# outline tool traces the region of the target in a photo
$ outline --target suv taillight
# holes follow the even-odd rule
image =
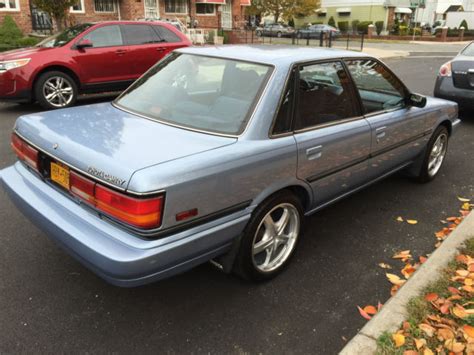
[[[17,134],[13,133],[11,137],[11,147],[18,157],[18,158],[26,163],[35,170],[38,171],[38,151],[32,147],[27,143],[20,138]]]
[[[439,74],[439,76],[444,77],[449,77],[452,75],[451,62],[448,62],[444,64],[440,67]]]
[[[127,224],[140,228],[147,229],[156,228],[161,225],[163,205],[163,196],[159,196],[151,198],[134,198],[105,187],[72,171],[70,177],[70,192],[99,210]]]

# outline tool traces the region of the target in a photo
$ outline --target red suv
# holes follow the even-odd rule
[[[123,90],[158,61],[174,49],[192,45],[187,37],[170,24],[161,22],[139,22],[113,21],[100,23],[87,23],[74,26],[39,43],[35,47],[0,53],[0,100],[10,100],[20,102],[38,101],[45,109],[65,108],[74,104],[79,94]]]

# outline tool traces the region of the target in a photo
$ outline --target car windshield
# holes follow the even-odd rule
[[[234,135],[240,134],[244,130],[248,120],[250,111],[258,99],[271,71],[271,67],[266,65],[233,60],[195,55],[174,53],[160,62],[139,79],[115,101],[115,105],[119,108],[170,124],[215,133]]]
[[[91,24],[81,24],[69,28],[64,31],[52,36],[45,39],[36,45],[38,47],[48,48],[59,47],[63,46],[68,43],[80,34],[93,25]]]
[[[466,47],[463,51],[462,54],[466,56],[474,56],[474,43],[472,43]]]

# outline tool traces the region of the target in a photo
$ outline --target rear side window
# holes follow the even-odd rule
[[[359,59],[355,60],[348,60],[346,63],[361,97],[365,114],[387,110],[405,107],[405,90],[403,84],[384,66],[379,62],[372,59]]]
[[[297,95],[296,116],[296,130],[333,122],[359,116],[349,77],[341,62],[330,62],[301,66],[299,72],[299,78]]]
[[[176,43],[181,42],[181,40],[179,36],[174,33],[170,30],[162,26],[157,25],[153,26],[153,27],[158,34],[161,40],[168,43]]]
[[[274,125],[272,134],[276,135],[289,132],[291,129],[293,108],[295,80],[295,72],[293,71],[287,84],[279,109]]]
[[[139,45],[155,43],[160,42],[160,39],[153,29],[148,25],[125,25],[122,26],[125,44],[130,45]]]
[[[87,34],[84,38],[90,40],[95,48],[103,47],[118,46],[123,45],[123,41],[121,31],[119,25],[112,25],[100,27],[94,30]]]

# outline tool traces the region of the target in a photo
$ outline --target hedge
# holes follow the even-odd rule
[[[349,22],[347,21],[340,21],[342,22],[338,22],[338,26],[339,30],[343,33],[347,33],[349,28]]]
[[[367,34],[368,32],[368,26],[374,23],[371,21],[361,21],[357,26],[357,31],[360,33]]]
[[[384,25],[384,21],[376,21],[375,24],[377,35],[380,35],[383,29]]]

